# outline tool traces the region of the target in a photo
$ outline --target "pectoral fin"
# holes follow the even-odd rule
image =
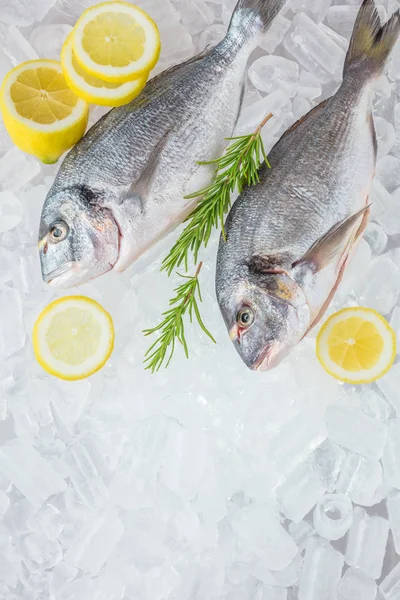
[[[314,243],[301,259],[293,263],[292,268],[307,264],[312,270],[316,272],[322,269],[332,262],[336,258],[340,258],[345,252],[351,240],[351,234],[357,224],[369,209],[370,203],[357,212],[336,224],[325,234]]]
[[[143,206],[151,191],[156,177],[158,168],[163,151],[168,141],[170,130],[168,130],[153,149],[139,177],[133,182],[124,198],[124,201],[131,199],[139,199],[142,206]]]

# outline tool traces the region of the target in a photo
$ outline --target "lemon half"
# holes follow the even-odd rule
[[[39,363],[48,373],[65,380],[76,380],[85,378],[102,368],[112,353],[114,342],[114,329],[111,317],[98,303],[91,299],[83,296],[71,296],[62,298],[53,302],[41,313],[34,326],[33,333],[33,343],[35,356]]]
[[[3,81],[0,97],[0,106],[5,126],[10,136],[14,142],[21,150],[34,155],[46,163],[55,163],[62,154],[76,143],[85,133],[88,117],[88,106],[86,102],[78,97],[68,86],[65,80],[60,63],[52,60],[35,60],[23,63],[9,72]]]
[[[103,80],[116,83],[122,83],[138,78],[148,72],[155,66],[160,54],[160,38],[157,26],[150,16],[137,7],[125,2],[118,1],[99,4],[86,10],[81,16],[77,22],[72,33],[74,55],[81,66],[89,73]]]
[[[121,84],[107,82],[87,73],[80,65],[74,56],[72,42],[72,35],[69,35],[64,43],[61,54],[61,62],[65,78],[68,85],[75,93],[78,96],[84,98],[87,102],[107,106],[120,106],[129,102],[139,95],[145,86],[148,78],[147,72],[138,79]]]
[[[326,371],[337,379],[348,383],[357,384],[369,383],[380,378],[389,370],[393,363],[396,355],[396,337],[394,332],[387,321],[377,311],[367,308],[357,307],[344,309],[331,316],[322,327],[317,337],[317,357]]]

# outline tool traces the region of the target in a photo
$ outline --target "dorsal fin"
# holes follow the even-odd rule
[[[281,137],[281,139],[295,130],[300,125],[304,122],[312,115],[321,109],[324,108],[330,99],[331,98],[327,98],[319,104],[311,109],[309,112],[304,115],[288,128]]]
[[[170,74],[172,74],[182,68],[196,62],[200,60],[209,54],[209,53],[214,47],[206,46],[201,52],[186,60],[181,63],[166,68],[166,69],[155,76],[148,82],[152,84],[157,82],[163,76]]]

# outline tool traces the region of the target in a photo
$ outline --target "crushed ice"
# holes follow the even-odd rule
[[[0,597],[9,600],[88,600],[335,600],[400,599],[400,404],[399,395],[400,367],[398,363],[377,385],[354,388],[337,383],[322,370],[315,358],[313,332],[275,372],[257,375],[244,369],[228,338],[215,301],[213,286],[217,233],[202,257],[206,264],[203,274],[204,319],[219,341],[215,347],[194,327],[189,327],[190,361],[178,353],[169,369],[153,376],[143,370],[142,359],[147,343],[140,330],[154,324],[167,303],[174,282],[159,273],[160,257],[171,244],[171,236],[124,274],[106,276],[78,290],[100,301],[116,320],[117,348],[106,368],[86,382],[63,383],[45,375],[33,358],[30,339],[33,321],[55,294],[42,283],[36,249],[36,234],[41,204],[58,167],[44,166],[12,146],[0,122]],[[337,89],[348,41],[359,2],[352,0],[291,0],[251,59],[248,90],[237,131],[250,132],[270,110],[275,115],[263,134],[269,149],[288,125]],[[361,303],[381,311],[400,333],[400,43],[379,83],[374,100],[380,157],[372,193],[373,218],[329,312]],[[0,16],[0,78],[19,61],[40,57],[56,58],[66,33],[90,0],[4,0]],[[228,23],[235,0],[137,0],[158,22],[164,47],[158,70],[181,61],[220,39]],[[383,18],[398,7],[398,0],[383,0],[378,3]],[[93,109],[91,123],[105,111]]]

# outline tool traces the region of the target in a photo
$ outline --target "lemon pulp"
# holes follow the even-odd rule
[[[374,381],[383,376],[390,368],[394,361],[396,353],[396,335],[386,320],[377,312],[368,308],[356,307],[342,310],[330,317],[321,329],[317,337],[317,357],[327,372],[342,381],[353,383],[366,383]]]
[[[106,12],[99,15],[86,25],[83,32],[82,44],[83,48],[92,59],[100,65],[106,65],[114,67],[124,67],[137,60],[143,56],[145,36],[143,29],[134,18],[126,14],[115,13],[111,12]]]
[[[62,298],[50,304],[39,316],[34,326],[33,333],[33,343],[35,356],[41,366],[49,373],[62,379],[71,380],[77,380],[87,377],[100,369],[108,359],[113,349],[114,339],[114,331],[111,317],[98,303],[89,298],[82,296],[71,296]]]

